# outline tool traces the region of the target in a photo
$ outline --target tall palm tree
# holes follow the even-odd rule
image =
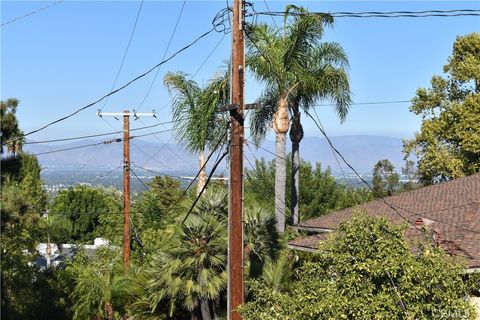
[[[248,45],[249,51],[247,63],[259,80],[265,82],[267,87],[260,99],[263,108],[253,114],[251,127],[258,143],[264,136],[271,120],[276,134],[276,162],[275,205],[279,232],[283,232],[285,224],[285,175],[286,169],[285,136],[290,126],[290,137],[292,144],[292,189],[291,208],[294,224],[299,222],[299,174],[300,160],[299,145],[303,137],[303,129],[301,123],[301,108],[307,109],[320,99],[327,99],[332,101],[341,120],[345,119],[350,103],[350,90],[347,73],[348,61],[345,53],[339,44],[321,42],[325,25],[331,25],[333,20],[330,16],[310,15],[304,8],[293,6],[286,6],[283,30],[273,29],[265,24],[253,28]],[[288,117],[289,109],[292,116],[290,125]]]
[[[164,83],[170,92],[174,90],[177,92],[172,103],[174,127],[178,139],[186,145],[187,150],[198,154],[199,158],[199,168],[203,168],[200,173],[197,188],[197,195],[199,194],[206,182],[205,155],[207,147],[217,144],[219,137],[218,133],[227,121],[222,116],[215,112],[217,107],[222,104],[226,104],[229,98],[229,73],[220,71],[211,79],[207,86],[203,88],[194,81],[188,79],[187,73],[179,72],[170,72],[165,75],[164,79]]]

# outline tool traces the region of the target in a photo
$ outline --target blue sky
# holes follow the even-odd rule
[[[95,100],[110,90],[126,47],[140,2],[66,1],[46,10],[4,26],[1,30],[1,99],[16,97],[21,101],[18,116],[22,129],[27,132],[70,112]],[[326,31],[324,40],[339,42],[348,54],[350,62],[350,79],[354,102],[408,100],[413,97],[417,88],[428,86],[432,75],[442,73],[442,68],[451,52],[456,36],[480,30],[479,17],[459,17],[455,18],[389,19],[367,19],[337,18],[333,28]],[[183,1],[145,1],[132,42],[117,84],[122,84],[150,68],[161,60]],[[409,103],[396,104],[352,106],[346,121],[342,125],[329,107],[318,107],[317,111],[330,135],[370,134],[409,138],[420,127],[420,119],[409,112]],[[213,33],[163,66],[141,111],[160,110],[158,117],[162,122],[170,120],[169,95],[163,85],[163,75],[168,71],[182,71],[192,74],[223,37],[217,49],[194,78],[204,84],[230,54],[230,35]],[[268,1],[271,10],[282,11],[287,3],[302,5],[313,11],[362,11],[480,9],[480,2],[412,1],[393,2],[371,1],[314,1],[304,2]],[[225,6],[225,1],[187,1],[169,51],[173,53],[210,28],[212,17]],[[103,106],[103,102],[76,116],[31,136],[33,140],[56,138],[112,131],[111,127],[96,115],[97,109]],[[104,111],[111,112],[138,108],[152,81],[155,72],[109,99]],[[52,2],[1,1],[2,23]],[[247,102],[254,102],[262,87],[248,76],[246,86]],[[312,123],[305,121],[306,136],[319,135]],[[262,12],[266,9],[263,1],[255,1],[255,9]],[[107,122],[120,129],[121,123],[110,118]],[[144,124],[155,124],[155,120],[144,118]],[[164,141],[170,137],[165,133],[158,138]],[[133,127],[143,124],[133,123]]]

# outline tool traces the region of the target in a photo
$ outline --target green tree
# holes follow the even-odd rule
[[[126,305],[131,302],[136,291],[137,286],[136,281],[135,267],[130,268],[130,273],[125,273],[119,252],[114,251],[109,248],[98,249],[93,258],[88,258],[85,253],[79,252],[73,262],[69,263],[66,271],[74,284],[70,297],[73,303],[73,319],[121,319],[126,313]]]
[[[145,303],[150,312],[156,312],[166,303],[169,307],[169,317],[173,316],[176,308],[185,309],[191,312],[192,318],[196,318],[200,315],[202,320],[209,320],[213,318],[216,302],[226,287],[227,239],[227,227],[225,212],[226,204],[225,200],[220,212],[212,209],[218,207],[216,197],[212,193],[202,199],[199,207],[182,225],[171,225],[167,233],[171,237],[162,243],[162,246],[152,260],[146,288],[147,304],[144,299],[139,301],[133,307],[139,314],[145,316],[149,314],[144,309]],[[212,196],[214,201],[209,201]],[[209,208],[205,212],[204,208]]]
[[[1,204],[1,233],[0,237],[1,267],[1,319],[66,319],[67,315],[64,308],[55,302],[61,292],[55,285],[55,276],[50,270],[42,271],[35,264],[37,256],[36,251],[36,244],[40,241],[45,239],[43,225],[44,219],[41,215],[45,207],[46,197],[40,176],[40,167],[36,158],[29,155],[24,154],[18,157],[2,159]]]
[[[387,159],[379,160],[375,165],[373,169],[373,177],[372,181],[373,189],[378,197],[388,196],[392,195],[398,191],[400,187],[400,176],[396,171],[394,165]]]
[[[175,218],[180,214],[180,209],[172,208],[175,203],[180,198],[182,191],[180,187],[180,182],[167,176],[164,177],[156,176],[148,183],[150,190],[143,193],[134,205],[134,210],[138,212],[142,227],[158,229],[164,227],[165,225],[173,223]]]
[[[8,152],[12,153],[15,156],[19,152],[21,152],[23,143],[24,143],[23,132],[20,130],[16,116],[16,111],[19,103],[18,99],[10,98],[9,99],[0,101],[0,127],[2,132],[1,139],[1,144],[0,153],[3,154],[4,152],[4,146],[7,145]]]
[[[457,37],[453,47],[453,52],[443,70],[446,74],[446,77],[434,76],[431,81],[431,88],[427,89],[423,88],[418,89],[416,95],[412,100],[411,112],[422,116],[422,126],[413,139],[404,141],[404,152],[406,157],[415,154],[418,158],[418,166],[421,182],[425,184],[431,184],[480,172],[480,33],[474,33]]]
[[[350,103],[350,90],[346,69],[348,62],[346,55],[339,44],[332,42],[321,42],[325,25],[331,25],[334,19],[330,16],[308,15],[305,9],[291,5],[286,7],[283,29],[277,30],[273,29],[266,24],[261,24],[254,27],[247,43],[248,48],[247,63],[258,79],[267,84],[267,88],[260,100],[265,107],[252,116],[252,130],[256,136],[257,143],[265,134],[269,123],[273,120],[273,128],[276,134],[276,194],[275,203],[278,226],[278,231],[283,232],[285,224],[285,184],[286,164],[285,137],[289,128],[288,109],[290,108],[292,115],[290,131],[290,138],[292,142],[292,180],[291,207],[294,223],[299,222],[300,164],[299,144],[303,137],[300,108],[307,109],[320,99],[326,99],[332,101],[341,120],[345,119]]]
[[[244,254],[247,261],[250,277],[258,277],[264,273],[264,265],[273,259],[275,259],[282,246],[279,239],[279,235],[276,230],[276,218],[273,210],[267,210],[259,205],[252,204],[244,209],[244,241],[245,245],[244,250]]]
[[[301,159],[300,174],[301,183],[299,196],[300,202],[300,210],[302,213],[302,219],[311,219],[325,214],[329,212],[335,211],[349,207],[365,202],[372,199],[372,193],[362,188],[354,189],[337,182],[329,169],[323,171],[319,162],[313,166],[307,162]],[[274,161],[268,162],[262,159],[255,162],[255,168],[250,170],[245,171],[246,178],[245,186],[246,200],[247,204],[252,202],[273,211],[274,195],[272,191],[274,189],[275,169],[275,165]],[[290,162],[292,158],[288,157],[287,166],[287,178],[291,177]],[[291,189],[291,185],[287,185],[286,191],[287,197],[287,205]]]
[[[427,242],[418,244],[416,253],[412,253],[412,248],[403,235],[407,226],[392,226],[383,218],[373,218],[366,215],[357,215],[351,220],[342,224],[327,240],[320,244],[319,250],[313,261],[305,263],[300,269],[295,283],[285,291],[272,290],[260,281],[252,284],[253,299],[240,308],[245,319],[366,319],[447,319],[454,313],[456,318],[475,319],[474,310],[466,298],[468,287],[462,282],[463,268],[457,264],[439,248],[433,247]]]
[[[53,202],[50,212],[52,219],[56,219],[56,215],[68,219],[71,224],[71,234],[69,235],[70,241],[90,242],[96,237],[104,237],[115,243],[119,241],[119,237],[121,237],[122,223],[122,207],[120,195],[111,190],[86,186],[82,185],[74,188],[69,188],[60,192]]]
[[[221,105],[226,104],[229,99],[229,72],[220,72],[216,74],[206,87],[202,88],[194,80],[189,80],[187,74],[180,72],[168,72],[164,78],[164,83],[170,91],[175,90],[176,94],[172,104],[174,127],[177,137],[185,146],[187,150],[199,154],[199,168],[203,168],[198,178],[197,191],[198,195],[206,182],[205,155],[206,148],[215,146],[226,128],[226,118],[216,112],[216,108]]]
[[[402,167],[402,174],[406,181],[407,182],[403,183],[401,187],[402,191],[409,191],[417,189],[422,186],[421,185],[418,180],[419,180],[419,175],[414,161],[410,160],[406,160],[405,163],[404,167]]]

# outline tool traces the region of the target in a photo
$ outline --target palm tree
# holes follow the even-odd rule
[[[281,247],[279,240],[279,235],[276,230],[276,220],[274,212],[268,211],[256,204],[244,208],[244,225],[245,259],[248,264],[250,277],[255,278],[260,276],[263,272],[265,262],[275,258]]]
[[[174,127],[178,138],[186,147],[188,151],[199,154],[199,168],[203,168],[200,173],[197,188],[197,195],[199,194],[206,182],[205,157],[206,148],[217,144],[219,135],[218,134],[226,120],[215,112],[217,107],[222,104],[225,104],[229,97],[229,72],[221,72],[217,73],[205,88],[200,87],[195,81],[188,79],[187,74],[180,72],[168,72],[164,78],[164,83],[170,92],[175,89],[176,94],[172,104]]]
[[[227,261],[227,225],[225,211],[227,204],[223,196],[223,206],[218,207],[218,198],[216,194],[212,193],[202,198],[199,208],[181,225],[172,225],[171,239],[167,249],[156,255],[152,262],[149,280],[146,287],[150,310],[154,311],[167,301],[169,305],[169,317],[173,316],[175,309],[179,306],[191,312],[191,319],[198,319],[200,314],[203,320],[210,320],[214,317],[216,302],[221,294],[226,288],[227,273],[226,269]],[[213,208],[220,208],[218,212]],[[208,199],[212,196],[212,200]]]
[[[73,279],[75,283],[71,296],[73,302],[73,319],[106,319],[111,320],[121,317],[125,312],[124,308],[133,295],[135,284],[134,266],[126,275],[121,263],[120,256],[108,248],[100,250],[91,260],[80,254],[75,258],[76,261],[67,268],[67,272],[73,274]]]
[[[263,108],[253,114],[251,128],[257,142],[264,137],[271,120],[276,134],[276,156],[275,207],[279,232],[283,232],[285,225],[285,175],[286,169],[285,136],[289,128],[288,109],[292,115],[290,130],[290,137],[292,144],[292,189],[291,208],[294,224],[299,222],[298,200],[299,196],[299,173],[300,161],[299,144],[303,137],[300,108],[307,109],[320,99],[327,99],[332,101],[341,120],[345,119],[350,103],[350,91],[347,73],[348,60],[341,46],[336,43],[321,43],[324,25],[330,25],[334,21],[330,16],[310,15],[304,8],[293,6],[286,6],[284,25],[282,30],[273,29],[265,24],[255,27],[249,37],[247,63],[259,80],[263,81],[268,86],[260,98]]]

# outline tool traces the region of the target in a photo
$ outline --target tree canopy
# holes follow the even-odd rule
[[[417,244],[418,253],[413,253],[411,244],[406,241],[403,234],[407,226],[392,226],[383,218],[372,218],[365,215],[358,215],[351,220],[342,224],[326,241],[322,243],[314,257],[299,268],[295,283],[287,290],[272,290],[259,281],[252,283],[253,299],[240,308],[244,318],[252,320],[259,319],[366,319],[440,319],[449,313],[463,319],[475,319],[475,311],[465,298],[469,290],[462,280],[462,266],[456,264],[440,249],[432,247],[428,242]]]
[[[96,237],[105,237],[112,242],[121,235],[122,217],[122,208],[120,195],[112,190],[111,192],[106,189],[89,187],[90,186],[81,185],[74,188],[71,188],[61,191],[54,200],[50,212],[52,218],[63,217],[68,224],[69,233],[67,237],[66,241],[72,241],[91,242]]]
[[[431,184],[472,174],[480,171],[480,32],[457,37],[453,47],[453,52],[443,69],[445,76],[434,76],[431,81],[431,88],[420,88],[412,100],[411,111],[422,117],[422,126],[413,139],[404,141],[404,152],[406,156],[414,155],[418,156],[418,166],[421,182]]]

